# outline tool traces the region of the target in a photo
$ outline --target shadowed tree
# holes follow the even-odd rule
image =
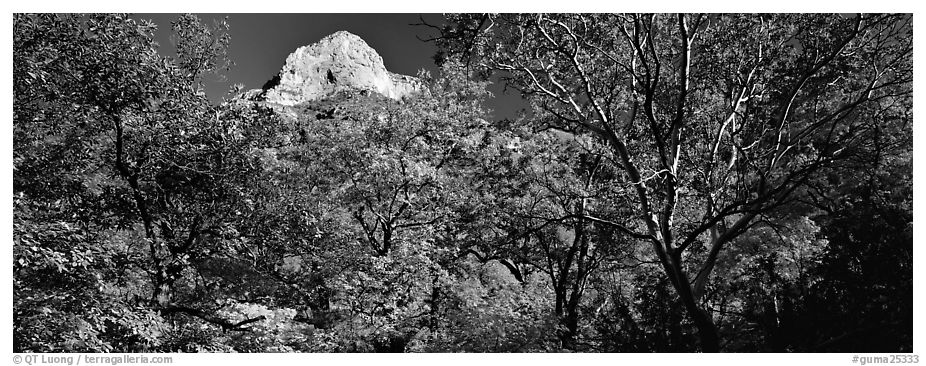
[[[76,233],[84,230],[107,235],[88,242],[102,241],[98,256],[120,259],[120,281],[130,282],[118,291],[129,306],[144,306],[165,316],[180,313],[203,320],[223,329],[239,329],[250,322],[231,321],[199,306],[203,304],[191,275],[194,266],[227,239],[228,225],[235,222],[241,184],[248,175],[249,148],[272,142],[261,123],[276,124],[267,110],[230,108],[212,105],[202,92],[199,78],[224,68],[227,24],[204,27],[194,15],[182,15],[174,25],[179,53],[174,59],[159,55],[153,38],[154,24],[134,21],[123,15],[109,14],[80,15],[24,14],[15,16],[14,37],[14,142],[15,150],[14,185],[24,209],[17,235],[18,247],[52,245],[56,240],[26,241],[33,228],[24,225],[45,225],[51,216],[26,216],[28,207],[52,204],[79,223]],[[30,185],[50,173],[62,176],[45,187]]]
[[[587,134],[607,144],[615,159],[607,162],[622,172],[612,182],[629,191],[628,202],[634,209],[632,222],[614,218],[612,222],[649,246],[696,327],[703,351],[719,351],[719,335],[703,292],[724,249],[736,238],[762,222],[755,218],[793,202],[807,183],[826,167],[859,153],[856,147],[873,138],[878,125],[907,123],[910,117],[912,70],[911,16],[907,15],[742,15],[488,14],[449,16],[436,39],[445,59],[457,58],[488,75],[500,71],[508,86],[519,90],[531,103],[537,120],[576,134]]]

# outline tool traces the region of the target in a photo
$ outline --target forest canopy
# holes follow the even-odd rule
[[[399,101],[365,91],[345,91],[280,111],[280,106],[243,99],[235,88],[218,104],[206,98],[203,80],[228,70],[229,23],[206,24],[194,15],[181,15],[171,24],[177,53],[164,56],[154,38],[155,24],[124,15],[15,14],[13,32],[13,351],[27,352],[911,352],[913,331],[912,186],[912,15],[899,14],[448,14],[441,23],[419,25],[439,48],[437,75],[420,74],[424,91]],[[517,119],[495,119],[488,106],[492,79],[521,94],[528,106]]]

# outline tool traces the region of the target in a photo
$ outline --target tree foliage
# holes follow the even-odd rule
[[[153,38],[154,25],[123,15],[18,14],[14,16],[13,194],[14,350],[42,352],[302,352],[768,351],[783,352],[834,351],[896,352],[912,350],[912,40],[910,15],[742,14],[454,14],[436,26],[441,73],[419,75],[427,90],[399,101],[356,89],[290,107],[231,96],[218,105],[207,100],[203,84],[230,68],[228,23],[206,24],[187,14],[172,23],[177,54],[164,56]],[[494,76],[523,95],[529,107],[517,120],[492,118],[487,78]]]
[[[880,128],[906,128],[912,75],[909,15],[779,15],[588,15],[583,14],[527,15],[459,15],[442,29],[438,41],[446,50],[487,73],[504,70],[508,84],[522,92],[533,104],[536,123],[595,138],[608,146],[614,158],[607,160],[620,172],[610,181],[627,189],[625,204],[634,208],[634,219],[618,226],[648,243],[697,328],[703,351],[719,350],[718,330],[703,296],[722,252],[751,228],[761,224],[763,217],[794,201],[798,191],[825,168],[850,157],[879,137]]]

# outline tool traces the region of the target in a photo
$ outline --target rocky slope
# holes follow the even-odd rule
[[[311,45],[300,47],[287,57],[284,67],[276,77],[265,85],[262,90],[253,90],[242,94],[239,98],[251,100],[261,100],[278,105],[291,106],[307,101],[316,100],[347,90],[363,90],[375,92],[392,99],[399,100],[423,90],[422,82],[414,77],[392,73],[386,70],[381,56],[360,37],[345,31],[340,31],[326,37]]]

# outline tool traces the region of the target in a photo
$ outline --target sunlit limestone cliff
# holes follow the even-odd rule
[[[288,56],[281,71],[261,89],[252,90],[241,95],[242,99],[259,100],[278,105],[291,106],[305,102],[322,99],[344,91],[363,91],[374,92],[391,99],[400,100],[424,89],[419,78],[392,73],[385,69],[382,57],[361,38],[346,31],[340,31],[330,35],[311,45],[300,47]]]

